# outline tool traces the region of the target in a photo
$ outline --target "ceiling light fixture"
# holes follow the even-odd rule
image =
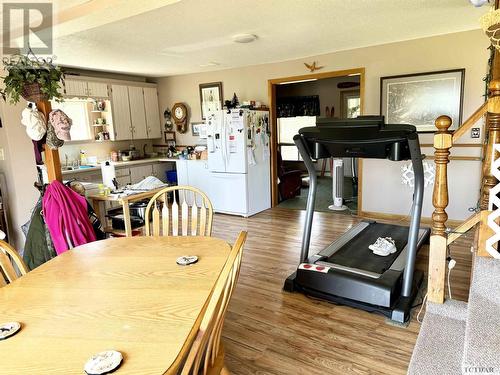
[[[257,36],[253,34],[237,34],[232,37],[232,40],[237,43],[250,43],[256,40],[257,38]]]
[[[317,79],[315,78],[311,79],[308,79],[292,81],[281,82],[278,84],[282,85],[289,84],[300,83],[313,81],[317,81]]]

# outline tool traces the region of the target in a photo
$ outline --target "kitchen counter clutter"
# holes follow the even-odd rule
[[[112,162],[113,166],[114,164],[116,168],[131,166],[136,165],[149,164],[163,162],[174,162],[179,161],[179,159],[162,157],[158,157],[156,158],[145,158],[136,160]],[[83,173],[93,171],[100,171],[101,167],[100,165],[91,165],[73,169],[63,170],[62,173],[64,175],[79,173]]]

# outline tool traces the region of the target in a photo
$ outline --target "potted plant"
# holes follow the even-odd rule
[[[5,87],[0,92],[5,101],[9,96],[10,103],[15,104],[23,97],[26,101],[35,102],[53,99],[62,100],[62,94],[59,90],[61,84],[64,84],[64,75],[61,68],[52,63],[52,59],[45,59],[34,56],[14,55],[14,56],[3,59],[4,70],[8,73],[3,79]]]

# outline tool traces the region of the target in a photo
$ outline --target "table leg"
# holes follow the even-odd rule
[[[132,232],[130,214],[129,205],[128,201],[124,201],[122,202],[123,212],[124,222],[125,228],[125,232],[127,237],[131,237],[132,236]]]

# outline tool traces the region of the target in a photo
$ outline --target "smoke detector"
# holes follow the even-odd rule
[[[257,36],[253,34],[237,34],[232,37],[232,40],[237,43],[250,43],[256,40],[257,38]]]

